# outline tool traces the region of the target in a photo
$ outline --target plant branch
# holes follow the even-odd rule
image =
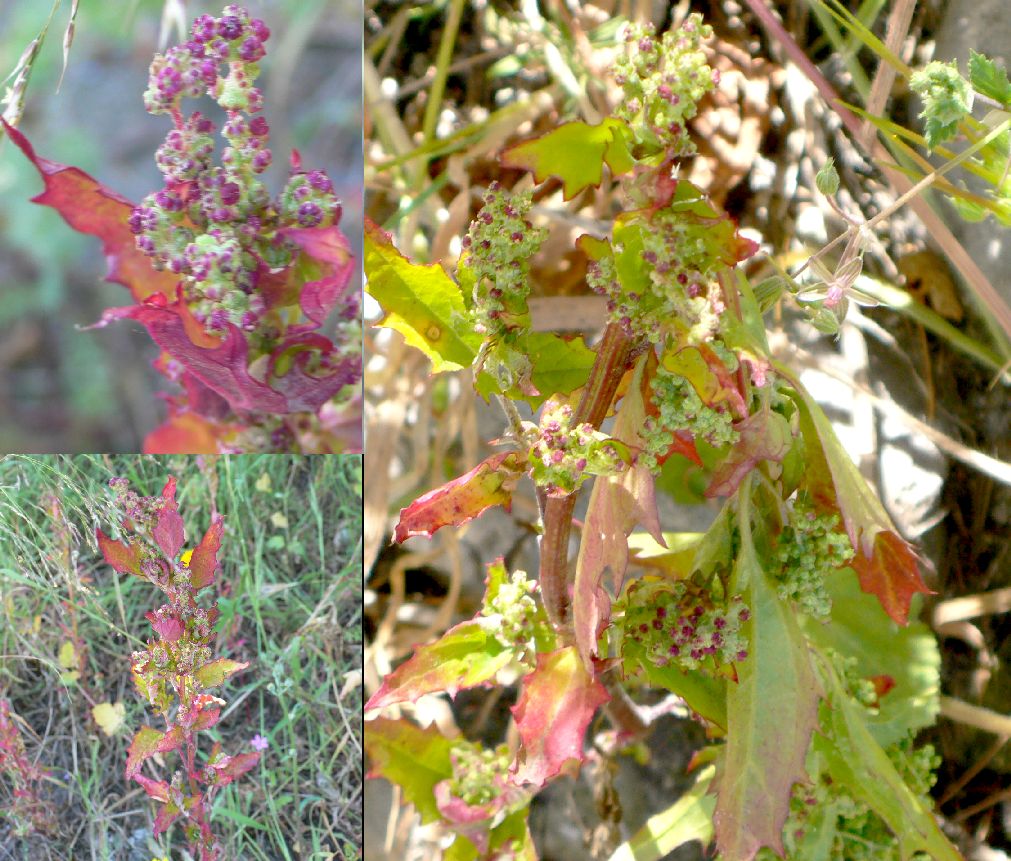
[[[569,615],[568,576],[568,543],[576,497],[574,493],[564,497],[548,497],[544,509],[544,533],[541,540],[540,555],[540,587],[547,614],[553,626],[567,645],[573,640]],[[573,417],[574,426],[586,422],[598,429],[606,416],[633,351],[633,342],[616,323],[609,323],[605,330],[579,404]]]

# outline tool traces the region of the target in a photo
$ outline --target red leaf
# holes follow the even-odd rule
[[[909,544],[892,531],[880,531],[875,535],[872,553],[866,556],[862,549],[858,549],[850,565],[857,573],[862,591],[876,596],[889,616],[900,625],[907,625],[911,599],[916,593],[933,594],[926,586],[920,575],[918,565],[920,559]]]
[[[174,725],[171,729],[166,732],[162,738],[157,744],[156,751],[160,753],[166,753],[177,749],[182,746],[184,739],[184,732],[182,727],[178,725]]]
[[[741,435],[724,460],[714,471],[709,485],[703,494],[708,498],[732,495],[744,477],[762,460],[781,462],[789,451],[793,441],[788,421],[781,415],[766,407],[733,426]]]
[[[96,529],[96,535],[99,547],[106,561],[119,573],[127,573],[142,576],[140,565],[141,561],[141,549],[139,545],[129,545],[114,539],[108,538],[100,529]]]
[[[214,515],[212,522],[200,543],[194,551],[191,557],[189,567],[191,583],[195,590],[199,590],[213,583],[218,565],[216,554],[220,548],[223,525],[223,519],[218,515]]]
[[[654,480],[648,469],[635,465],[616,476],[600,477],[595,480],[588,507],[577,561],[573,595],[573,620],[576,643],[587,667],[591,667],[599,636],[610,617],[610,597],[601,585],[605,570],[611,571],[610,584],[614,595],[620,591],[628,561],[627,537],[636,524],[642,524],[658,543],[665,546],[656,506]],[[638,432],[645,419],[646,403],[643,392],[648,386],[645,370],[653,365],[651,350],[638,363],[616,416],[613,437],[631,446],[642,447]]]
[[[305,316],[317,326],[322,325],[330,313],[343,298],[347,304],[347,311],[358,310],[357,297],[346,295],[355,268],[348,241],[337,225],[323,228],[286,228],[278,232],[297,244],[307,256],[320,264],[320,280],[306,282],[300,292],[300,305]]]
[[[145,614],[145,618],[150,622],[154,631],[166,642],[176,642],[181,638],[185,628],[183,623],[176,616],[161,617],[154,611],[150,611]]]
[[[145,725],[137,732],[128,749],[128,756],[125,774],[126,779],[131,779],[138,771],[144,760],[150,757],[159,751],[159,744],[166,734]]]
[[[260,752],[247,752],[230,757],[226,757],[226,762],[223,767],[217,768],[218,778],[216,785],[223,786],[227,785],[256,766],[261,756]]]
[[[138,773],[133,776],[134,780],[141,784],[148,796],[158,801],[165,803],[169,802],[169,784],[164,781],[158,781],[148,777],[142,773]]]
[[[161,834],[167,831],[170,826],[181,816],[181,810],[174,804],[169,804],[160,808],[156,817],[153,828],[153,836],[157,837]]]
[[[143,453],[148,454],[214,454],[220,451],[218,440],[237,430],[235,426],[218,425],[192,412],[177,412],[170,408],[170,416],[165,422],[146,436],[143,445]]]
[[[25,136],[0,118],[6,133],[38,170],[45,184],[45,192],[33,198],[33,202],[55,208],[74,230],[100,238],[108,265],[107,280],[119,283],[127,287],[138,302],[155,293],[170,297],[175,296],[177,277],[168,271],[159,272],[153,269],[150,259],[136,248],[135,241],[127,222],[134,206],[131,202],[107,188],[81,170],[38,157]]]
[[[420,497],[401,511],[394,538],[397,543],[413,536],[422,535],[429,537],[440,528],[447,525],[461,525],[475,518],[492,506],[502,505],[509,511],[513,487],[525,470],[521,455],[516,452],[507,452],[489,457],[467,473]]]
[[[152,534],[159,547],[168,559],[174,560],[185,539],[183,520],[179,514],[175,499],[176,483],[175,477],[170,476],[162,492],[164,503],[163,507],[159,512]]]
[[[575,648],[570,646],[547,654],[538,654],[536,669],[523,679],[521,698],[511,709],[523,744],[511,771],[515,784],[531,783],[538,788],[560,772],[565,764],[571,760],[582,761],[585,732],[597,708],[610,698],[601,684],[589,674]]]

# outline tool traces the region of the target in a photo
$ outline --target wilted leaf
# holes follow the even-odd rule
[[[435,725],[422,729],[404,720],[379,719],[365,722],[364,744],[371,768],[368,777],[383,777],[402,788],[405,799],[416,807],[424,824],[441,819],[434,793],[435,784],[452,776],[450,753],[452,743],[440,733]]]
[[[203,688],[209,688],[223,684],[229,677],[249,666],[249,662],[240,662],[225,658],[220,658],[205,664],[193,671],[193,675]]]
[[[499,671],[510,663],[514,652],[502,645],[487,624],[475,618],[452,627],[436,642],[416,648],[414,655],[385,678],[382,685],[366,704],[366,710],[379,709],[401,702],[413,702],[425,694],[444,691],[453,697],[458,690],[474,687],[492,680]]]
[[[583,742],[586,730],[597,708],[610,699],[604,687],[589,674],[575,648],[570,646],[551,653],[538,655],[535,670],[524,678],[519,702],[511,708],[523,744],[511,769],[513,782],[539,787],[559,773],[569,760],[583,761]]]
[[[508,148],[500,159],[506,167],[525,169],[533,173],[538,184],[553,176],[563,181],[564,199],[569,200],[585,188],[600,186],[603,174],[603,166],[606,162],[615,176],[624,173],[632,168],[634,161],[629,152],[627,139],[628,131],[626,123],[609,117],[595,127],[579,121],[566,123],[540,137]]]
[[[440,265],[414,265],[392,245],[391,237],[366,218],[364,267],[368,291],[381,305],[386,314],[380,324],[402,333],[407,343],[421,350],[432,360],[432,372],[437,373],[470,366],[476,357],[484,338],[473,330],[461,290]]]
[[[121,730],[125,721],[125,705],[121,702],[112,703],[104,702],[92,706],[92,716],[102,731],[107,736],[113,736]]]
[[[440,528],[447,525],[458,526],[475,518],[492,506],[501,505],[509,511],[513,488],[526,469],[522,456],[516,452],[507,452],[491,456],[466,473],[442,486],[423,495],[401,511],[394,537],[394,541],[401,542],[412,536],[422,535],[429,537]]]

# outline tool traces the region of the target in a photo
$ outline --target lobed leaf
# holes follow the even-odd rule
[[[791,607],[779,600],[758,562],[753,544],[743,536],[735,576],[738,584],[747,582],[751,614],[748,658],[738,665],[739,683],[728,685],[727,708],[727,737],[714,817],[717,846],[722,856],[740,861],[751,861],[761,847],[768,847],[783,856],[782,829],[788,815],[793,784],[807,780],[805,760],[818,719],[818,706],[821,689],[811,661],[807,645]]]
[[[583,742],[586,730],[597,708],[610,699],[605,689],[587,670],[575,647],[568,646],[547,654],[538,654],[535,670],[524,678],[519,702],[510,708],[523,744],[511,769],[512,779],[517,784],[532,784],[535,788],[543,786],[549,779],[557,775],[568,762],[583,760]]]
[[[1005,68],[992,59],[970,48],[969,73],[970,82],[975,90],[984,95],[999,102],[1006,107],[1011,106],[1011,85]]]
[[[217,553],[220,548],[223,525],[223,520],[219,515],[215,515],[209,527],[199,545],[194,549],[188,566],[191,584],[196,591],[213,584],[218,566]]]
[[[453,775],[450,754],[452,742],[441,734],[434,724],[422,729],[404,720],[377,719],[365,722],[364,747],[371,766],[368,777],[383,777],[402,788],[406,801],[414,804],[425,824],[441,818],[434,794],[435,785]]]
[[[429,537],[445,525],[461,525],[475,518],[492,506],[501,505],[509,511],[513,488],[526,469],[522,456],[516,452],[507,452],[491,456],[466,473],[442,486],[423,495],[401,511],[393,539],[399,543],[413,536],[423,535]]]
[[[432,360],[432,372],[437,373],[469,367],[475,359],[483,341],[482,336],[473,330],[463,295],[459,287],[439,264],[421,265],[412,263],[393,246],[391,237],[370,220],[366,219],[364,238],[365,245],[364,266],[368,292],[382,305],[385,315],[378,325],[394,329],[403,335],[407,343],[421,350]]]
[[[629,131],[626,123],[609,116],[600,124],[592,126],[579,121],[566,123],[538,138],[515,145],[505,150],[500,160],[505,166],[527,170],[533,173],[536,181],[540,183],[553,176],[563,181],[563,199],[569,200],[586,188],[599,186],[603,176],[603,164],[607,164],[615,176],[631,170],[635,163],[628,148]]]
[[[385,677],[382,685],[365,705],[366,710],[381,709],[400,702],[413,702],[425,694],[445,691],[452,697],[460,690],[475,687],[495,678],[496,674],[513,660],[514,651],[501,644],[487,625],[477,618],[451,627],[437,642],[417,647],[411,658]]]
[[[132,776],[135,781],[141,784],[148,796],[157,801],[164,803],[169,803],[169,784],[164,781],[158,781],[148,777],[140,772]]]
[[[45,184],[44,192],[31,200],[36,203],[53,207],[74,230],[100,238],[108,266],[107,280],[119,283],[128,288],[135,299],[140,302],[155,294],[169,299],[175,296],[177,277],[168,271],[157,272],[151,265],[151,260],[136,248],[134,236],[127,225],[134,204],[103,185],[81,170],[39,157],[25,136],[0,117],[0,121],[9,137],[37,169]]]

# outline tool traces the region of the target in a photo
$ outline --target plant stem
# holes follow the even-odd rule
[[[553,626],[566,645],[572,642],[571,622],[569,616],[568,577],[568,543],[576,497],[574,493],[564,497],[552,497],[547,499],[544,509],[544,530],[540,550],[540,587],[546,611]],[[632,353],[633,342],[616,323],[609,323],[597,350],[595,360],[580,402],[573,416],[573,425],[588,423],[598,429],[606,416]]]

